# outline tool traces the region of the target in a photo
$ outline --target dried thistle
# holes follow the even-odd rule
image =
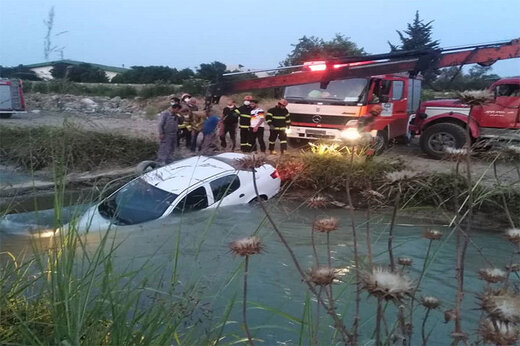
[[[413,261],[412,258],[406,257],[398,257],[398,259],[397,261],[399,265],[406,266],[411,266]]]
[[[308,207],[317,209],[326,207],[329,203],[328,199],[326,197],[319,195],[317,195],[307,200],[307,205]]]
[[[489,283],[495,283],[504,281],[506,278],[506,274],[502,269],[496,268],[484,268],[479,270],[479,275],[481,279]]]
[[[506,265],[506,269],[511,272],[516,272],[520,271],[520,264],[516,263],[510,265]]]
[[[401,170],[403,171],[398,171],[386,173],[385,179],[389,181],[388,182],[392,184],[397,182],[408,181],[413,179],[418,176],[418,172],[407,170]]]
[[[472,91],[466,91],[457,93],[458,99],[463,103],[472,106],[477,106],[485,104],[491,102],[493,99],[493,94],[487,90],[476,90]]]
[[[513,229],[508,229],[506,232],[506,238],[512,243],[516,244],[520,243],[520,229],[516,228],[511,228]]]
[[[338,225],[338,219],[333,217],[328,217],[330,218],[323,218],[319,219],[314,222],[313,227],[314,231],[325,233],[327,233],[337,229]]]
[[[481,308],[489,314],[489,316],[502,322],[507,324],[510,323],[520,323],[520,297],[516,294],[501,290],[497,291],[489,291],[485,293],[480,297],[481,303]]]
[[[460,160],[466,157],[468,152],[469,151],[465,148],[459,148],[459,149],[451,147],[445,146],[443,149],[445,153],[446,158],[456,160]]]
[[[456,314],[455,310],[451,309],[449,310],[444,311],[444,319],[445,323],[447,323],[451,321],[456,319]]]
[[[423,237],[430,240],[438,240],[442,238],[442,232],[436,230],[428,229],[423,233]]]
[[[263,245],[259,237],[254,236],[252,237],[248,237],[237,240],[230,243],[229,246],[233,255],[246,256],[262,253],[263,249]]]
[[[439,307],[440,306],[440,302],[439,299],[433,296],[424,296],[421,298],[421,302],[424,307],[428,309],[435,309]]]
[[[238,159],[235,160],[235,165],[234,163],[235,168],[239,169],[240,170],[254,170],[252,169],[258,168],[262,166],[266,163],[265,157],[263,156],[249,155],[242,158]]]
[[[385,199],[385,196],[382,194],[376,191],[372,190],[366,190],[361,192],[362,195],[365,199],[376,202],[377,203],[381,203],[381,201]]]
[[[335,268],[327,267],[315,267],[308,270],[308,281],[312,282],[316,285],[321,286],[325,286],[329,285],[333,283],[334,279],[337,279],[336,272]]]
[[[509,324],[503,323],[499,321],[493,321],[487,318],[482,320],[481,320],[478,331],[481,336],[485,342],[498,345],[513,345],[520,341],[520,330],[518,326],[513,324]]]
[[[370,272],[365,272],[361,273],[360,278],[362,288],[368,291],[368,293],[379,298],[383,298],[386,300],[390,300],[397,302],[406,296],[411,294],[413,290],[413,282],[406,276],[399,272],[393,272],[388,269],[380,267],[376,267]]]

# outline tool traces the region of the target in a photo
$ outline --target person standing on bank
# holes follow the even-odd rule
[[[275,107],[271,108],[267,111],[266,117],[266,121],[270,128],[269,143],[269,148],[270,154],[276,154],[275,149],[275,145],[277,137],[280,142],[280,150],[282,155],[287,149],[287,136],[286,131],[289,127],[291,123],[290,118],[290,114],[286,107],[288,103],[288,101],[282,98]]]
[[[249,137],[250,139],[251,151],[256,152],[258,147],[257,146],[257,140],[259,145],[261,153],[265,153],[266,147],[264,139],[265,114],[265,112],[263,109],[256,107],[256,101],[251,101],[251,105],[255,107],[251,112],[251,117]]]
[[[243,105],[235,110],[239,117],[240,137],[240,147],[242,152],[250,152],[251,146],[249,138],[249,132],[251,117],[251,111],[254,109],[251,105],[251,101],[253,100],[252,96],[248,95],[244,97]]]
[[[234,151],[236,146],[236,130],[238,122],[239,114],[236,112],[237,108],[235,102],[232,100],[230,100],[225,108],[224,107],[222,118],[222,127],[223,125],[222,131],[220,135],[221,147],[224,152],[227,146],[226,135],[228,132],[232,143],[231,151]]]
[[[159,139],[160,143],[157,156],[157,162],[163,165],[171,162],[171,157],[175,149],[177,141],[177,135],[179,123],[179,117],[178,113],[181,108],[181,105],[177,103],[172,103],[169,109],[160,114],[158,129]]]

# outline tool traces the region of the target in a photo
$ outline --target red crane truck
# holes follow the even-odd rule
[[[382,106],[383,112],[373,125],[377,152],[382,151],[391,139],[406,139],[409,133],[409,120],[418,110],[420,103],[421,81],[415,77],[421,72],[431,69],[477,63],[488,66],[499,60],[520,57],[520,38],[510,41],[486,45],[468,46],[448,49],[411,51],[327,60],[318,62],[310,62],[297,67],[302,70],[290,74],[237,81],[226,81],[225,76],[220,82],[209,86],[206,100],[208,108],[211,102],[218,101],[220,95],[265,88],[285,87],[285,98],[289,101],[288,108],[291,113],[291,128],[288,136],[292,141],[316,139],[337,140],[341,138],[341,133],[360,117],[366,114],[376,105]]]

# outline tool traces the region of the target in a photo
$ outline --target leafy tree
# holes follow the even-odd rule
[[[0,77],[5,78],[16,78],[20,79],[33,81],[37,81],[42,80],[36,74],[35,72],[31,70],[27,67],[21,64],[15,67],[6,67],[0,66]]]
[[[491,71],[491,67],[486,67],[475,65],[469,69],[468,73],[465,73],[456,66],[442,69],[438,78],[433,84],[433,87],[437,90],[455,90],[459,91],[468,90],[484,89],[490,86],[496,80],[501,79],[498,75],[490,73]]]
[[[51,74],[54,79],[62,79],[66,77],[67,69],[69,66],[73,66],[72,65],[64,63],[56,63],[50,71]]]
[[[213,82],[220,78],[222,74],[227,72],[226,65],[218,61],[213,62],[208,64],[201,64],[197,70],[196,76],[201,79]]]
[[[313,36],[308,37],[304,36],[298,40],[298,43],[292,44],[293,48],[292,52],[288,54],[287,58],[281,62],[280,66],[288,66],[299,65],[306,61],[314,61],[349,56],[356,56],[365,55],[363,48],[360,48],[347,37],[337,33],[332,40],[326,41],[321,38]]]
[[[112,80],[113,83],[125,83],[148,84],[163,82],[164,83],[169,83],[180,84],[185,80],[193,77],[195,74],[191,69],[187,68],[180,71],[176,69],[165,66],[132,66],[131,69],[115,76]]]
[[[98,68],[86,63],[75,66],[67,67],[68,72],[66,74],[66,78],[70,80],[75,82],[96,83],[107,83],[108,79],[105,73],[102,69]]]
[[[435,49],[439,49],[439,40],[432,40],[432,34],[433,28],[432,26],[433,20],[425,23],[419,16],[419,11],[416,11],[415,17],[413,23],[408,23],[407,28],[404,33],[398,30],[395,30],[399,36],[400,44],[395,45],[389,42],[390,47],[392,52],[399,51],[414,50]],[[429,70],[424,73],[424,79],[426,84],[430,85],[436,79],[439,74],[439,70]]]

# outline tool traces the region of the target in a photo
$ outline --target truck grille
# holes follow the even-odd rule
[[[292,122],[309,123],[328,125],[345,125],[349,120],[356,119],[356,117],[346,116],[336,116],[316,114],[307,114],[291,113],[290,117]]]

